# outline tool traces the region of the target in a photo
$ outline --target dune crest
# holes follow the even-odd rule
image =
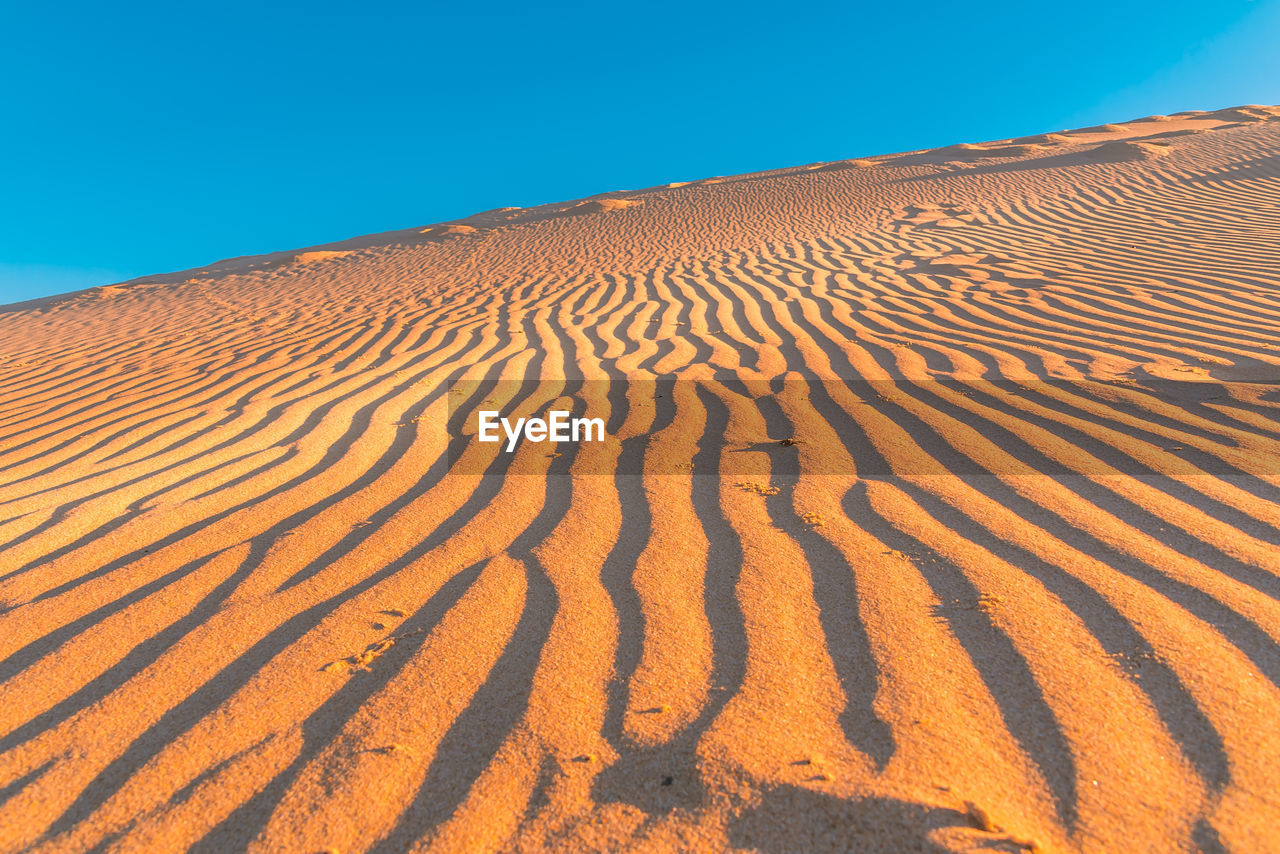
[[[478,233],[475,227],[463,224],[447,224],[422,229],[420,233],[429,237],[447,237],[459,235],[468,235]]]

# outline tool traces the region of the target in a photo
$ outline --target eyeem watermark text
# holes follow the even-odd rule
[[[478,413],[478,430],[477,437],[480,442],[499,442],[502,438],[497,434],[500,427],[506,438],[505,452],[513,452],[523,434],[524,441],[535,442],[581,442],[604,441],[605,425],[604,419],[573,417],[569,411],[557,410],[550,411],[547,418],[533,417],[519,417],[513,424],[511,420],[500,416],[499,411],[485,410]]]

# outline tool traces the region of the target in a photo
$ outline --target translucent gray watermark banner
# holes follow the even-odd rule
[[[622,380],[544,379],[461,379],[448,386],[447,459],[450,473],[522,475],[716,474],[726,476],[825,474],[870,476],[915,475],[999,475],[1266,476],[1280,474],[1280,382],[998,380],[938,378],[919,380],[808,379],[790,375],[765,381],[708,375],[704,378]]]

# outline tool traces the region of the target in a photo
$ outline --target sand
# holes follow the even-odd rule
[[[1280,851],[1280,471],[1275,462],[1280,350],[1280,108],[1241,107],[621,192],[216,265],[0,308],[0,851],[758,850],[763,851]],[[645,449],[524,455],[545,477],[449,470],[448,390],[453,379],[495,377],[685,379],[661,400],[596,399],[637,436],[664,411],[676,426],[653,436],[654,453],[685,461],[684,475],[624,471]],[[810,400],[792,390],[811,378],[858,378],[877,391]],[[1171,406],[1146,393],[1163,381],[1206,393]],[[730,385],[737,379],[776,397],[763,417]],[[836,421],[862,430],[864,449],[845,448]],[[996,382],[1044,386],[1018,395]]]

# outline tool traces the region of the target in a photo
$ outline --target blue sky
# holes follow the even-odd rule
[[[1029,3],[568,3],[209,3],[0,3],[0,199],[0,304],[221,260],[456,218],[499,206],[522,206],[673,181],[1030,133],[1184,110],[1280,101],[1280,0]]]

